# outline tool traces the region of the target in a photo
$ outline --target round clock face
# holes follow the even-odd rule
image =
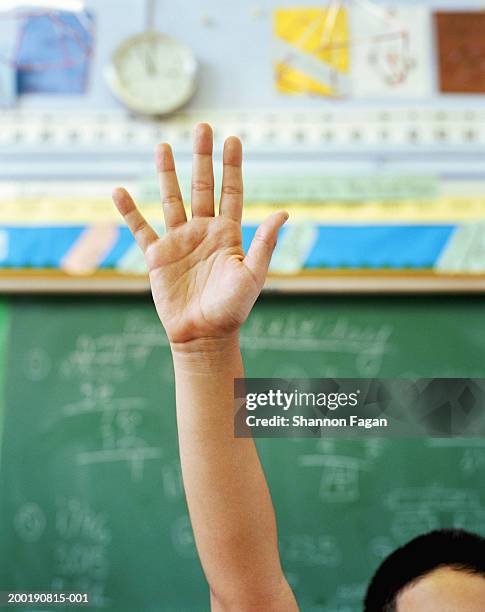
[[[107,72],[107,79],[112,91],[127,107],[136,112],[154,115],[166,114],[177,109],[186,103],[195,92],[196,62],[190,49],[171,37],[155,32],[147,32],[132,37],[123,42],[114,54],[112,63]]]

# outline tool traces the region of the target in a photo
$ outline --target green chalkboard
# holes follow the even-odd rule
[[[206,585],[196,556],[181,483],[175,428],[173,374],[167,341],[149,298],[14,299],[10,305],[0,486],[0,589],[89,590],[94,608],[133,611],[201,611],[209,609]],[[259,439],[258,445],[268,476],[278,517],[282,561],[304,612],[357,612],[370,574],[385,554],[417,533],[439,526],[454,525],[480,531],[485,523],[485,440],[441,440],[331,439]],[[260,299],[243,330],[242,341],[248,377],[385,377],[482,376],[485,347],[485,298],[469,297],[300,298],[279,296]]]

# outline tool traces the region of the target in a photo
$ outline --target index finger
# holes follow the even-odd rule
[[[159,180],[160,193],[161,197],[164,217],[167,230],[173,229],[187,221],[180,189],[175,168],[175,164],[171,147],[166,143],[160,143],[156,149],[156,162]]]

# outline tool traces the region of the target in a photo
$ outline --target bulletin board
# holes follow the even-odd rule
[[[483,18],[480,3],[331,1],[310,8],[305,2],[261,2],[251,6],[211,1],[199,7],[159,5],[154,25],[192,47],[199,64],[198,87],[194,97],[183,112],[156,122],[130,115],[114,100],[102,75],[112,51],[123,38],[147,27],[143,3],[124,1],[129,19],[112,28],[113,2],[88,2],[92,33],[89,75],[84,92],[46,96],[30,92],[20,97],[17,107],[0,113],[0,267],[0,287],[6,291],[145,291],[148,287],[143,261],[112,208],[109,195],[114,184],[129,186],[152,223],[162,224],[152,158],[153,144],[164,139],[172,143],[185,193],[189,191],[191,128],[197,120],[211,121],[215,129],[215,156],[219,160],[224,136],[240,134],[246,150],[246,211],[243,221],[243,241],[246,248],[260,220],[277,206],[291,212],[274,257],[266,288],[285,291],[483,291],[485,287],[485,250],[483,226],[485,219],[485,96],[480,69],[468,59],[485,54],[477,33]],[[457,37],[465,38],[460,66],[452,66]],[[116,2],[118,17],[124,12]]]

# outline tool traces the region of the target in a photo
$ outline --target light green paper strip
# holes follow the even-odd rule
[[[270,271],[274,273],[296,273],[303,268],[310,252],[313,248],[318,236],[318,227],[311,223],[297,224],[289,225],[278,243],[272,258],[270,266]]]
[[[443,252],[439,258],[435,267],[442,272],[457,272],[480,273],[485,272],[485,223],[472,223],[459,226],[454,232]]]
[[[117,270],[129,274],[142,274],[147,272],[144,256],[137,244],[136,243],[132,245],[118,262],[117,266]]]
[[[322,202],[326,200],[333,201],[392,200],[439,197],[438,179],[433,176],[405,176],[383,175],[345,176],[310,176],[282,175],[280,176],[248,176],[245,180],[244,193],[246,202]],[[140,180],[138,187],[138,197],[140,201],[155,201],[160,197],[158,184],[151,179]],[[190,180],[183,178],[180,182],[184,201],[190,201]],[[216,177],[215,186],[220,185],[220,177]],[[216,202],[220,195],[216,187]]]

